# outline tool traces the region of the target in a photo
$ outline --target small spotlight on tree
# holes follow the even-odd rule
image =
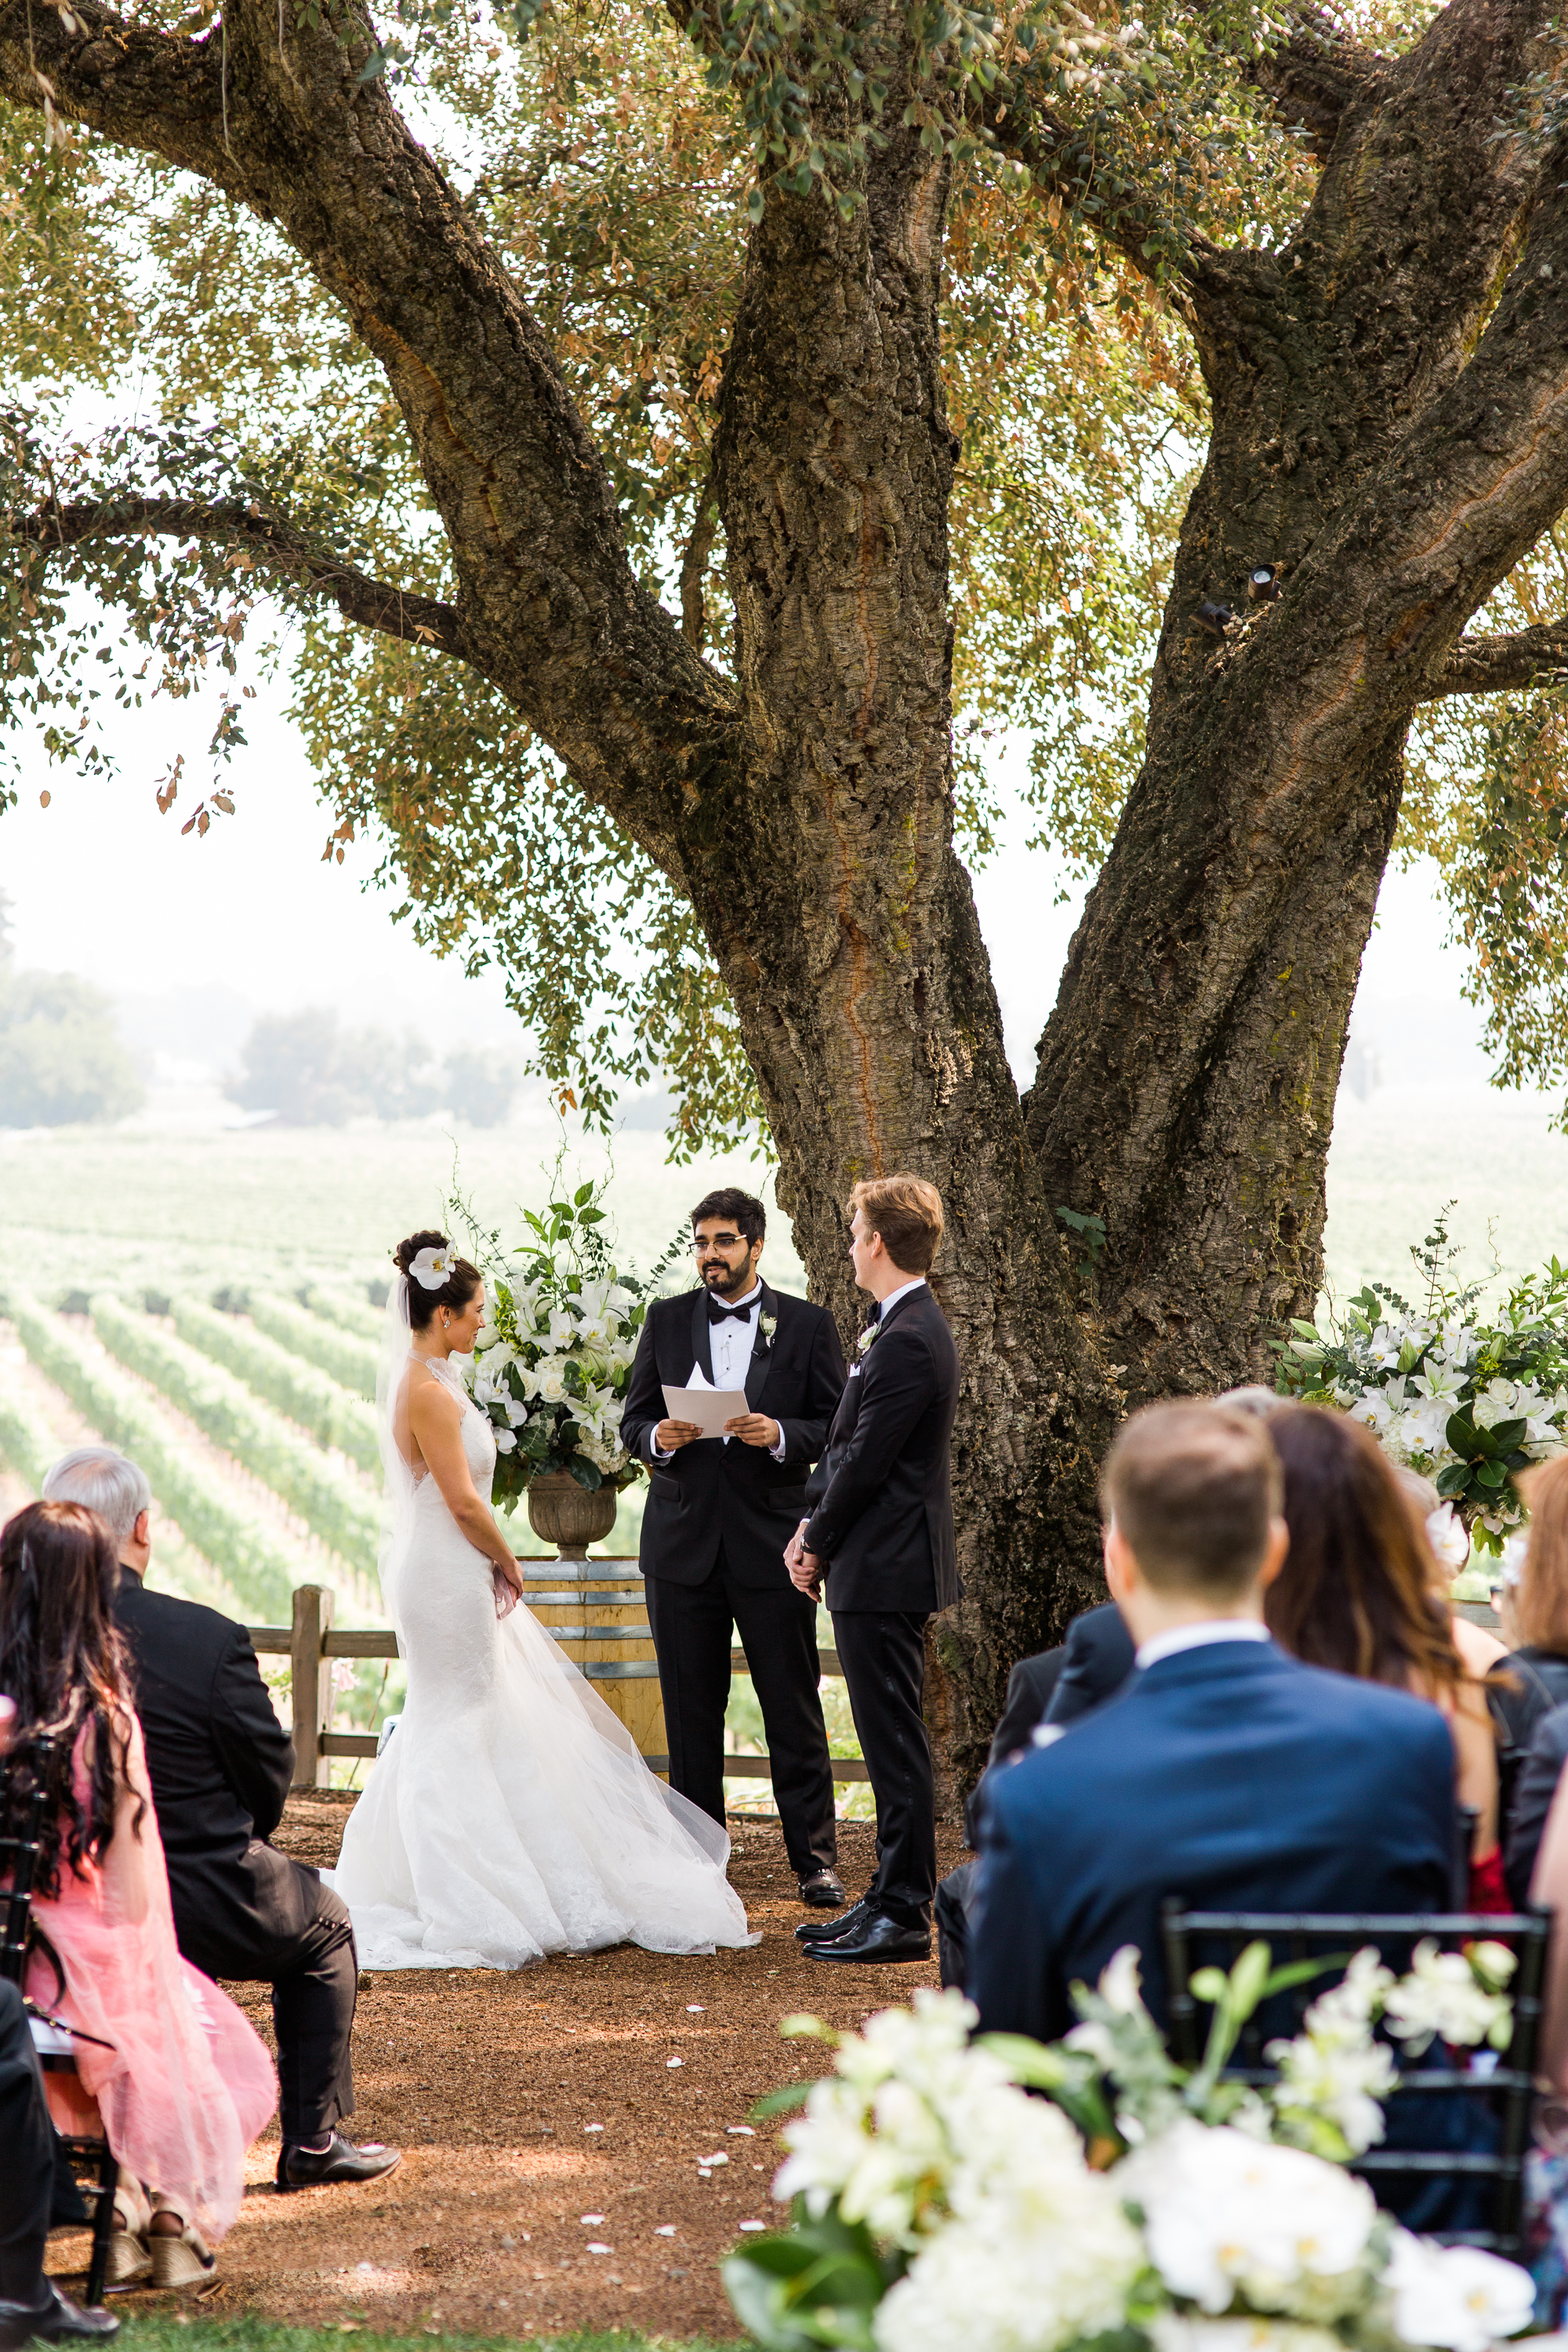
[[[1263,564],[1253,567],[1248,574],[1247,586],[1249,598],[1256,602],[1271,602],[1278,598],[1281,591],[1279,567],[1271,564]]]
[[[1197,626],[1216,638],[1224,638],[1229,625],[1237,617],[1230,607],[1206,601],[1199,604],[1194,617]]]

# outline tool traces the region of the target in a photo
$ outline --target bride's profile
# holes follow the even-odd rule
[[[489,1501],[496,1449],[489,1421],[469,1400],[453,1357],[471,1351],[485,1312],[481,1276],[440,1234],[422,1231],[399,1244],[378,1373],[377,1407],[388,1508],[382,1554],[383,1590],[407,1667],[407,1697],[396,1727],[349,1820],[334,1884],[351,1909],[362,1967],[521,1967],[549,1954],[633,1942],[655,1951],[689,1954],[754,1943],[741,1901],[725,1878],[730,1842],[720,1826],[650,1773],[630,1736],[524,1605],[519,1567]]]

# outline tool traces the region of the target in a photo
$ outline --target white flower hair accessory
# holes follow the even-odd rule
[[[425,1246],[416,1253],[408,1268],[410,1277],[418,1281],[425,1289],[437,1290],[444,1287],[451,1278],[458,1262],[458,1252],[451,1243],[444,1243],[439,1247]]]

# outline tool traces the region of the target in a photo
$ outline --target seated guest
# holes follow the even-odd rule
[[[1122,1687],[1133,1671],[1135,1644],[1116,1603],[1109,1601],[1073,1619],[1068,1630],[1064,1661],[1041,1720],[1051,1727],[1066,1727],[1099,1706]]]
[[[1506,1832],[1505,1877],[1510,1901],[1518,1907],[1530,1898],[1547,1820],[1568,1759],[1568,1706],[1566,1702],[1540,1717],[1514,1784]],[[1568,1936],[1560,1939],[1568,1948]]]
[[[1093,1983],[1119,1947],[1138,1947],[1151,2011],[1163,2021],[1166,2001],[1158,1916],[1167,1895],[1206,1907],[1269,1911],[1429,1911],[1447,1907],[1455,1832],[1455,1754],[1447,1725],[1436,1709],[1401,1692],[1319,1671],[1284,1654],[1263,1624],[1265,1591],[1279,1575],[1289,1538],[1280,1514],[1280,1469],[1262,1423],[1223,1405],[1184,1403],[1149,1407],[1125,1426],[1109,1454],[1104,1478],[1106,1581],[1136,1641],[1139,1672],[1119,1697],[989,1781],[983,1813],[969,1987],[984,2028],[1054,2038],[1074,2022],[1068,1990],[1075,1979]]]
[[[1452,1504],[1440,1498],[1435,1483],[1407,1465],[1391,1465],[1396,1481],[1415,1519],[1425,1553],[1430,1556],[1433,1573],[1432,1595],[1447,1616],[1460,1660],[1470,1676],[1482,1678],[1504,1657],[1509,1644],[1460,1613],[1451,1596],[1452,1579],[1468,1558],[1469,1539]]]
[[[1500,1765],[1508,1879],[1511,1889],[1521,1870],[1525,1888],[1544,1812],[1539,1799],[1540,1770],[1532,1774],[1530,1807],[1533,1819],[1515,1849],[1522,1774],[1537,1734],[1552,1710],[1568,1703],[1568,1454],[1521,1472],[1517,1482],[1531,1514],[1521,1559],[1516,1559],[1517,1542],[1509,1544],[1498,1608],[1507,1643],[1489,1680],[1489,1697],[1501,1734]]]
[[[85,2209],[78,2197],[74,2212],[61,2212],[58,2189],[60,2175],[42,2076],[21,1991],[16,1984],[0,1979],[0,2145],[6,2156],[0,2171],[0,2352],[13,2352],[30,2340],[69,2343],[109,2340],[119,2333],[119,2322],[103,2309],[80,2309],[43,2273],[47,2237],[51,2223],[85,2220]],[[9,1744],[16,1712],[14,1700],[0,1696],[0,1758]]]
[[[1272,1415],[1268,1429],[1284,1472],[1283,1509],[1289,1538],[1288,1556],[1266,1601],[1267,1624],[1284,1648],[1308,1664],[1392,1686],[1436,1706],[1450,1727],[1458,1757],[1459,1803],[1476,1815],[1469,1890],[1470,1908],[1500,1912],[1509,1908],[1499,1839],[1499,1783],[1496,1739],[1484,1690],[1465,1670],[1455,1645],[1447,1598],[1436,1598],[1436,1572],[1424,1529],[1418,1528],[1392,1466],[1368,1431],[1341,1412],[1295,1404]]]
[[[399,2162],[398,2152],[376,2146],[355,2148],[334,2126],[354,2108],[350,2045],[357,1993],[357,1961],[348,1909],[311,1868],[290,1860],[266,1843],[281,1818],[293,1771],[293,1747],[278,1720],[245,1629],[208,1608],[148,1590],[150,1487],[139,1467],[110,1449],[87,1446],[57,1462],[43,1484],[46,1496],[83,1502],[104,1520],[119,1550],[115,1616],[133,1664],[152,1786],[163,1834],[180,1950],[207,1977],[270,1982],[281,2091],[282,2145],[276,2171],[279,2189],[375,2179]]]
[[[246,2152],[276,2107],[276,2080],[268,2053],[236,2005],[178,1955],[163,1853],[123,1646],[113,1622],[116,1553],[104,1524],[79,1504],[29,1504],[0,1530],[0,1684],[16,1701],[15,1746],[47,1737],[47,1806],[31,1911],[35,1941],[25,1990],[76,2032],[77,2078],[58,2078],[69,2123],[81,2129],[76,2101],[91,2101],[123,2175],[153,2189],[153,2281],[160,2287],[190,2284],[212,2271],[210,2246],[226,2232],[240,2207]]]

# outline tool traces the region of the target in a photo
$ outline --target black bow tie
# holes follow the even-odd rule
[[[882,1315],[882,1306],[880,1302],[873,1302],[867,1318],[868,1328],[874,1328],[879,1325]]]
[[[738,1306],[726,1306],[710,1293],[708,1304],[709,1323],[715,1326],[731,1318],[749,1323],[755,1300]]]

